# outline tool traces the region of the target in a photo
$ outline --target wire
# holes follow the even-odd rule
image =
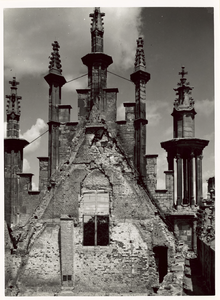
[[[126,78],[116,74],[107,70],[107,72],[121,78],[125,80],[133,83],[134,82]]]
[[[116,76],[125,80],[133,83],[134,82],[122,76],[116,74],[107,70],[107,72]],[[87,73],[83,75],[76,78],[72,79],[68,81],[65,82],[68,83],[72,81],[76,80],[85,76],[89,74]]]
[[[24,147],[24,148],[28,146],[42,136],[49,131],[49,129],[43,133],[39,136],[30,142],[29,144]]]
[[[87,73],[83,75],[76,78],[72,79],[68,81],[65,82],[68,83],[72,81],[76,80],[85,76],[89,74]]]

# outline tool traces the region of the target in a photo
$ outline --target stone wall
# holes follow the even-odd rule
[[[138,230],[135,225],[135,224],[130,223],[128,219],[125,223],[116,223],[111,230],[111,242],[109,246],[91,247],[82,246],[81,235],[76,233],[75,256],[75,280],[76,284],[75,288],[80,291],[87,290],[94,291],[119,292],[139,292],[137,291],[147,292],[150,279],[149,276],[149,260],[148,247],[146,243],[140,235]]]
[[[33,290],[38,289],[38,291],[45,290],[52,290],[55,292],[59,290],[61,285],[60,260],[60,240],[59,236],[60,226],[55,224],[54,222],[43,227],[43,231],[41,231],[39,236],[36,237],[33,243],[30,248],[28,255],[24,263],[20,265],[20,271],[18,275],[17,285],[20,291],[20,293],[24,293],[26,289],[31,289]],[[24,256],[20,253],[21,257]]]
[[[19,203],[18,207],[19,213],[17,219],[17,224],[15,225],[24,225],[32,214],[36,208],[40,201],[39,191],[32,191],[32,175],[34,174],[24,173],[20,173],[19,176],[18,201]]]

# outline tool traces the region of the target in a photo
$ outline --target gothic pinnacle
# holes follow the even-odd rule
[[[60,47],[57,41],[54,41],[54,43],[52,43],[53,48],[53,52],[51,53],[49,67],[50,73],[52,70],[56,70],[60,75],[62,72],[61,66],[62,67],[60,58],[59,49]]]
[[[11,93],[10,95],[6,95],[6,98],[8,98],[7,103],[6,113],[7,115],[7,137],[14,137],[18,138],[19,136],[19,128],[20,110],[20,101],[22,98],[21,96],[17,96],[17,84],[18,86],[19,82],[17,82],[15,77],[13,77],[13,80],[8,82],[11,84]]]
[[[185,77],[185,76],[189,73],[185,71],[185,67],[183,65],[182,68],[181,72],[179,72],[179,75],[181,75],[180,82],[177,83],[178,87],[173,89],[176,91],[176,95],[177,97],[174,102],[174,105],[176,109],[179,109],[181,107],[185,107],[192,109],[194,106],[194,101],[192,97],[191,96],[191,91],[193,88],[194,87],[190,87],[189,83]]]
[[[7,108],[6,112],[8,116],[11,115],[11,116],[18,115],[16,116],[20,115],[20,101],[18,101],[22,99],[22,97],[21,96],[17,96],[17,85],[19,85],[19,82],[16,81],[16,77],[13,77],[13,80],[8,82],[11,84],[11,95],[6,95],[6,98],[8,98],[7,103]]]
[[[105,14],[100,12],[100,8],[98,7],[97,9],[97,6],[94,10],[94,13],[92,13],[88,16],[92,17],[91,30],[91,52],[95,53],[96,52],[103,52],[103,37],[104,31],[103,22],[103,18],[101,17],[105,16]]]
[[[135,71],[141,70],[146,71],[146,68],[145,57],[143,45],[144,45],[144,41],[142,37],[139,37],[137,40],[137,46],[136,51],[135,62],[134,67]]]
[[[95,7],[94,12],[95,13],[92,13],[88,16],[92,17],[91,29],[91,33],[92,32],[96,30],[103,32],[104,32],[103,22],[103,18],[101,17],[105,16],[105,13],[101,13],[99,7]]]

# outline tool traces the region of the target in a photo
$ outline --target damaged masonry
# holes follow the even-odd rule
[[[192,269],[188,265],[198,256],[203,274],[207,270],[207,280],[205,294],[214,294],[215,286],[214,281],[215,255],[212,245],[214,241],[214,180],[210,179],[209,186],[211,198],[204,202],[202,194],[202,153],[209,141],[194,137],[195,117],[194,101],[191,96],[192,89],[186,81],[184,66],[180,74],[180,82],[175,90],[177,94],[172,115],[174,120],[173,139],[160,143],[168,155],[168,169],[165,173],[166,190],[158,190],[156,177],[157,155],[146,155],[146,129],[148,122],[146,118],[146,85],[151,76],[146,70],[145,58],[142,37],[138,38],[133,72],[130,77],[135,86],[135,102],[124,103],[125,111],[125,121],[116,121],[117,101],[118,88],[107,88],[107,67],[113,63],[112,57],[103,52],[103,14],[97,7],[91,15],[91,52],[82,57],[82,63],[88,67],[88,89],[77,89],[78,99],[78,122],[70,122],[71,105],[63,105],[61,101],[61,90],[66,81],[62,73],[58,41],[53,42],[48,74],[44,77],[49,86],[49,120],[48,157],[39,157],[39,191],[31,191],[32,174],[22,172],[23,160],[23,149],[29,144],[26,140],[19,138],[20,102],[21,97],[17,95],[17,82],[15,76],[11,82],[11,94],[7,96],[7,135],[5,142],[5,285],[7,296],[36,296],[49,295],[53,296],[90,295],[187,295],[186,290]],[[174,191],[174,184],[177,184],[177,197]],[[177,178],[173,175],[176,167]]]

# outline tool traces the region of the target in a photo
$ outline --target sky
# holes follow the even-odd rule
[[[215,175],[215,155],[214,151],[215,131],[214,115],[215,110],[214,30],[214,13],[212,1],[206,1],[207,5],[202,7],[101,7],[101,12],[105,12],[104,23],[104,52],[113,57],[113,63],[108,70],[128,79],[134,70],[134,63],[136,47],[136,41],[139,36],[144,37],[144,46],[146,66],[146,71],[152,75],[146,86],[146,114],[148,121],[147,129],[146,154],[158,154],[158,188],[165,188],[165,177],[163,172],[167,170],[166,151],[160,147],[160,142],[172,139],[173,135],[173,119],[171,115],[175,96],[174,90],[180,77],[179,73],[183,64],[188,73],[187,78],[193,88],[192,96],[195,101],[195,109],[197,113],[195,120],[195,136],[210,141],[203,153],[203,177],[204,197],[206,198],[207,179]],[[8,82],[14,75],[20,83],[18,87],[18,95],[22,97],[21,103],[20,136],[31,142],[47,130],[49,87],[44,78],[48,71],[49,57],[52,51],[52,44],[56,39],[60,45],[60,52],[63,75],[67,81],[87,73],[87,68],[82,64],[81,57],[90,52],[91,45],[90,34],[90,27],[91,19],[88,15],[93,12],[93,7],[28,8],[27,6],[22,8],[14,7],[3,9],[4,84],[4,112],[6,104],[6,95],[10,94],[10,86]],[[48,156],[47,142],[48,134],[44,135],[24,149],[24,172],[33,173],[33,190],[38,187],[38,156]],[[133,83],[108,73],[108,87],[115,87],[119,89],[117,119],[124,120],[123,102],[134,102],[135,87]],[[71,121],[77,121],[77,94],[75,90],[81,88],[87,88],[87,75],[79,79],[65,84],[62,89],[62,104],[68,104],[72,106]]]

